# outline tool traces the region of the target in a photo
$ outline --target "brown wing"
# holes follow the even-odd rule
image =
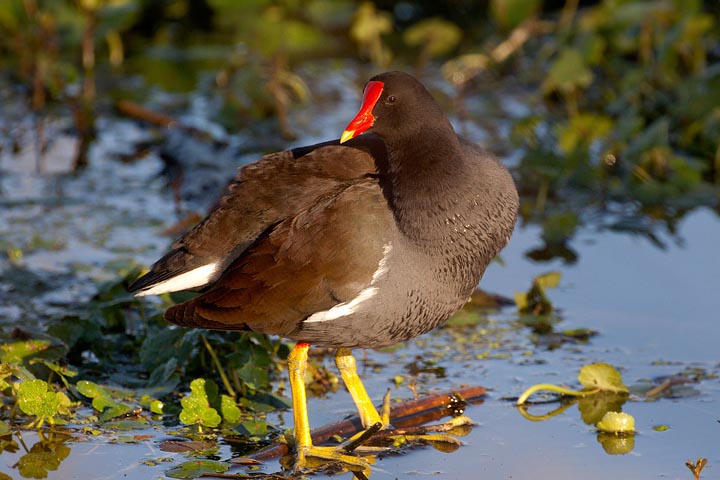
[[[226,267],[271,227],[308,209],[324,196],[335,194],[353,182],[375,172],[373,157],[361,150],[339,145],[336,141],[268,155],[257,162],[243,167],[215,208],[205,219],[173,244],[171,251],[155,263],[149,272],[130,286],[129,291],[146,290],[162,282],[207,264],[219,262],[218,273],[204,284],[209,284],[218,278]]]
[[[306,317],[352,299],[364,288],[369,285],[383,255],[383,247],[391,238],[394,232],[394,221],[376,180],[369,179],[349,186],[339,193],[327,195],[310,208],[279,224],[234,261],[221,278],[210,290],[195,299],[173,307],[166,312],[166,318],[172,322],[187,326],[232,330],[248,329],[288,337]]]

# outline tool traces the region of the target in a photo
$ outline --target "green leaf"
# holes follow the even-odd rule
[[[28,369],[21,365],[17,364],[0,363],[0,385],[2,385],[2,389],[7,388],[11,385],[3,379],[7,378],[12,375],[22,382],[33,380],[36,378]]]
[[[462,30],[453,23],[438,17],[423,20],[411,26],[404,32],[403,39],[405,43],[411,46],[422,46],[425,51],[432,57],[440,56],[448,53],[458,45],[462,37]]]
[[[623,393],[607,392],[602,391],[592,395],[587,395],[579,399],[578,404],[578,409],[581,415],[582,421],[588,425],[594,425],[602,419],[608,411],[620,411],[622,407],[628,399],[628,395]]]
[[[360,4],[354,16],[354,19],[350,29],[350,36],[370,58],[375,64],[383,66],[389,65],[392,59],[392,53],[383,43],[382,36],[393,31],[393,19],[392,14],[376,9],[375,4],[369,1],[365,1]]]
[[[527,309],[529,304],[528,299],[528,294],[524,292],[515,292],[514,297],[515,302],[518,309],[518,310],[523,311]]]
[[[28,453],[22,456],[17,464],[18,471],[23,478],[46,478],[49,471],[55,471],[59,469],[60,464],[70,453],[70,448],[59,442],[55,442],[49,441],[45,442],[41,441],[33,445]]]
[[[106,422],[114,418],[119,417],[128,413],[132,410],[132,406],[122,403],[116,403],[103,411],[99,418],[100,422]]]
[[[490,13],[494,21],[504,29],[509,30],[516,27],[536,13],[542,5],[542,0],[491,0],[490,5]]]
[[[42,363],[51,370],[56,373],[57,373],[63,383],[68,390],[72,390],[72,385],[68,382],[67,377],[75,377],[78,373],[77,371],[73,370],[66,366],[61,366],[55,362],[51,362],[46,360],[42,360]]]
[[[217,411],[211,407],[206,390],[206,379],[199,378],[192,381],[190,387],[192,393],[181,400],[182,410],[179,417],[181,422],[187,425],[196,425],[214,427],[218,426],[221,422],[221,418]]]
[[[238,370],[238,375],[241,380],[254,390],[261,389],[269,385],[269,378],[268,369],[252,363],[246,363],[243,367]]]
[[[252,411],[258,413],[266,413],[274,411],[280,408],[290,408],[291,404],[286,400],[274,395],[260,395],[260,401],[255,400],[245,397],[239,399],[237,403],[244,409],[247,411]],[[284,404],[279,402],[278,400],[285,400]]]
[[[162,401],[152,397],[146,394],[141,397],[139,401],[144,408],[148,408],[151,412],[159,415],[164,413],[163,409],[165,405]]]
[[[180,376],[177,372],[178,360],[173,357],[153,370],[147,382],[148,387],[157,389],[163,393],[170,393],[178,384],[180,380]]]
[[[10,377],[13,373],[13,368],[10,364],[6,363],[0,363],[0,394],[4,390],[11,387],[11,384],[5,380],[5,379]]]
[[[0,455],[4,452],[14,453],[18,451],[20,447],[18,443],[11,438],[13,437],[8,437],[11,439],[7,440],[0,438]]]
[[[58,400],[59,404],[58,413],[62,415],[71,415],[70,407],[72,406],[72,402],[68,396],[63,392],[58,392],[56,393]]]
[[[200,330],[168,329],[162,329],[151,334],[145,339],[140,350],[140,359],[144,368],[151,371],[155,370],[161,366],[167,364],[170,360],[174,360],[170,373],[172,373],[177,366],[179,361],[185,361],[192,356],[193,349],[197,347],[198,339],[200,334]],[[169,373],[165,378],[169,378]]]
[[[148,428],[147,422],[136,420],[129,420],[120,420],[108,422],[103,425],[104,427],[123,431],[136,430],[144,430]]]
[[[584,387],[592,389],[599,389],[605,391],[624,393],[629,393],[628,388],[623,384],[621,374],[612,366],[606,363],[596,363],[583,366],[578,376],[578,380]]]
[[[159,414],[163,414],[164,403],[161,401],[157,399],[153,399],[150,404],[150,409],[152,413]]]
[[[542,239],[549,245],[561,245],[568,241],[574,234],[580,222],[578,213],[569,211],[563,212],[556,212],[548,215],[543,222],[543,226]],[[558,285],[551,282],[546,286],[542,288],[553,288]],[[545,275],[558,275],[557,281],[559,284],[560,277],[560,273],[554,272]]]
[[[68,366],[62,366],[54,362],[43,360],[42,363],[50,369],[55,372],[64,377],[74,377],[79,373],[75,370],[70,369]]]
[[[240,433],[251,436],[260,437],[267,435],[268,431],[268,427],[266,422],[258,419],[253,419],[242,422],[237,429]]]
[[[541,288],[545,290],[551,288],[555,288],[559,285],[561,278],[561,273],[556,271],[546,273],[542,274],[534,278],[533,282]]]
[[[85,380],[81,380],[76,383],[76,387],[79,393],[85,396],[90,398],[94,398],[99,395],[99,386],[93,382]]]
[[[28,357],[37,355],[40,352],[49,348],[52,342],[45,340],[28,340],[30,341],[17,342],[0,345],[0,362],[13,363],[22,363],[23,359]]]
[[[182,479],[190,479],[199,477],[205,474],[222,473],[228,470],[230,466],[230,463],[210,460],[192,460],[181,464],[167,471],[166,474],[168,477]]]
[[[72,349],[80,343],[91,345],[95,353],[101,356],[102,352],[103,339],[99,323],[91,320],[74,317],[65,318],[60,322],[54,323],[48,327],[47,333],[60,340],[68,349]]]
[[[86,380],[80,380],[76,385],[78,392],[87,397],[92,398],[92,406],[98,411],[102,413],[99,419],[102,423],[114,418],[125,414],[133,409],[130,405],[117,401],[111,396],[110,391],[106,388]]]
[[[561,152],[566,155],[570,155],[580,150],[587,150],[594,141],[606,138],[610,133],[614,125],[613,120],[609,117],[605,115],[589,113],[580,113],[571,117],[567,122],[558,125],[557,129],[558,141],[558,146]]]
[[[370,2],[364,2],[358,9],[355,15],[355,19],[350,32],[352,37],[360,44],[368,44],[374,41],[382,35],[392,32],[393,28],[393,24],[392,15],[387,12],[376,9],[375,5]]]
[[[93,399],[92,404],[95,409],[101,412],[107,408],[115,407],[117,403],[104,388],[92,382],[85,380],[81,380],[75,385],[80,393],[85,396]]]
[[[598,442],[600,443],[604,450],[609,455],[624,455],[629,453],[634,449],[635,441],[635,435],[621,435],[604,432],[598,432],[597,437]]]
[[[2,421],[0,421],[0,436],[3,436],[9,434],[11,431],[11,427],[6,423]]]
[[[1,26],[8,31],[15,31],[20,25],[21,20],[26,16],[21,2],[17,0],[8,0],[10,1],[0,2],[0,26]]]
[[[607,41],[601,35],[590,32],[586,32],[578,38],[577,45],[581,53],[587,64],[595,66],[601,63],[605,58],[605,54],[607,47]]]
[[[40,418],[44,418],[53,417],[58,411],[60,404],[60,400],[55,392],[49,389],[48,383],[42,380],[37,379],[21,383],[18,392],[18,405],[23,412],[29,415],[34,415]]]
[[[233,425],[237,423],[240,418],[242,413],[235,402],[230,396],[223,394],[221,397],[221,411],[223,419],[229,424]]]
[[[229,365],[237,370],[238,377],[249,387],[253,390],[259,390],[268,388],[270,381],[269,377],[270,355],[267,348],[256,344],[248,339],[242,350],[228,357]]]
[[[542,85],[542,91],[546,95],[556,91],[565,94],[569,94],[578,89],[587,87],[593,82],[593,74],[587,67],[580,52],[573,48],[566,48],[561,51],[559,56],[552,64],[545,80]]]
[[[596,425],[599,430],[605,432],[618,434],[623,433],[634,433],[635,429],[635,420],[631,415],[621,412],[607,412],[600,421]]]
[[[547,315],[553,311],[553,306],[549,299],[545,293],[546,289],[555,287],[559,284],[561,276],[560,272],[549,272],[544,274],[539,275],[533,279],[532,285],[529,291],[524,293],[515,293],[515,301],[519,311],[522,313],[538,315]]]

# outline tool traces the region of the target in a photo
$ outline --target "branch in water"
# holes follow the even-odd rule
[[[448,415],[462,415],[465,403],[480,404],[484,400],[485,388],[481,386],[469,386],[428,396],[420,399],[411,400],[394,405],[391,409],[390,417],[394,427],[416,433],[419,426],[439,419]],[[315,429],[312,433],[313,444],[318,445],[325,443],[335,436],[348,437],[353,435],[363,429],[359,416],[355,416]],[[289,446],[284,443],[278,443],[244,457],[234,459],[230,462],[241,464],[249,459],[263,461],[286,455],[291,452]]]

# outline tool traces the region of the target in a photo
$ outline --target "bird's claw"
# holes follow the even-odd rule
[[[338,463],[350,470],[355,471],[362,471],[369,470],[372,463],[372,457],[361,457],[345,453],[342,446],[310,446],[297,448],[297,454],[294,469],[297,472],[318,469],[330,463]]]
[[[417,442],[422,442],[429,443],[444,451],[451,451],[462,445],[462,442],[456,437],[466,435],[468,431],[467,429],[475,423],[468,416],[458,416],[444,423],[440,424],[414,428],[406,430],[402,429],[388,431],[385,437],[392,442],[392,448],[399,448],[408,443]]]

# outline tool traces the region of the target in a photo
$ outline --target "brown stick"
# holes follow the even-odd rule
[[[144,121],[165,128],[178,125],[177,120],[170,116],[150,110],[134,102],[127,100],[119,100],[116,105],[117,110],[122,114],[132,118]]]
[[[121,100],[116,103],[115,107],[120,114],[164,128],[177,128],[201,140],[214,142],[216,146],[223,145],[223,142],[217,141],[207,132],[181,122],[169,115],[151,110],[134,102],[127,100]]]
[[[406,429],[413,428],[428,422],[436,420],[452,413],[458,397],[468,403],[475,404],[483,403],[485,393],[485,388],[481,386],[470,386],[436,394],[426,397],[400,403],[392,406],[390,418],[395,427]],[[359,416],[354,416],[316,429],[311,433],[313,443],[318,445],[326,442],[336,434],[347,438],[363,429]],[[241,463],[249,459],[263,461],[279,457],[290,453],[290,447],[285,443],[278,443],[244,457],[233,459],[231,463]]]

